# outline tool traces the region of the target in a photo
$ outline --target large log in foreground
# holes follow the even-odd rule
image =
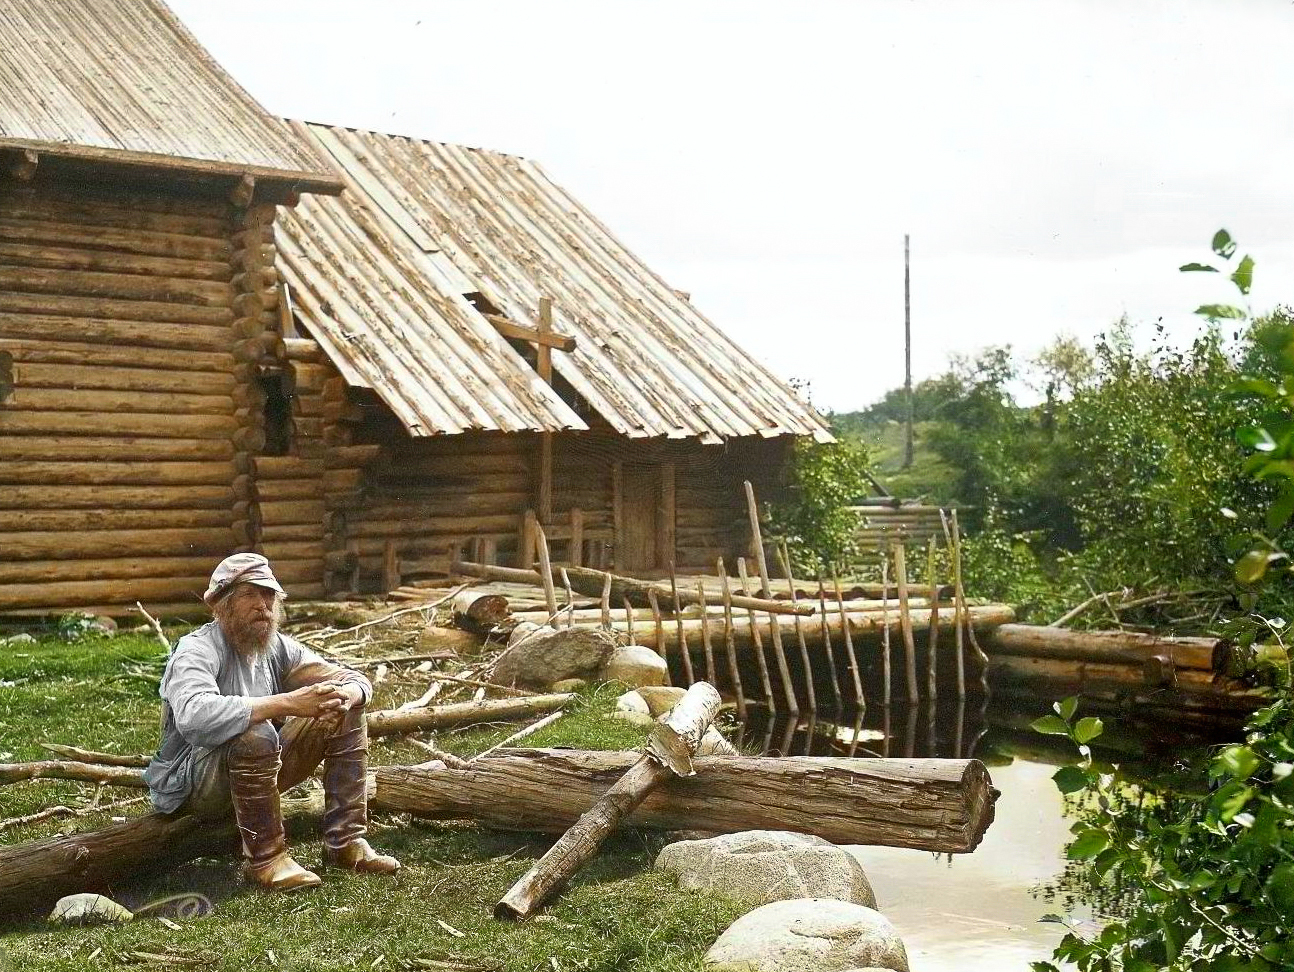
[[[698,830],[727,833],[756,829],[785,830],[816,835],[838,844],[876,844],[947,853],[973,852],[993,819],[994,793],[986,767],[977,760],[925,759],[861,759],[826,757],[755,757],[697,756],[695,777],[668,779],[625,819],[627,825],[669,830]],[[506,750],[463,771],[399,766],[378,768],[371,807],[442,819],[472,819],[498,829],[564,832],[637,762],[640,754],[569,750]]]

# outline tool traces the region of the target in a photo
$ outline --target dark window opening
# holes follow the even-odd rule
[[[503,316],[501,310],[480,292],[470,292],[463,295],[474,308],[484,315],[490,315]]]
[[[266,442],[262,454],[269,456],[284,456],[292,454],[293,440],[292,399],[284,390],[284,378],[278,375],[263,375],[258,380],[265,395],[264,422]]]

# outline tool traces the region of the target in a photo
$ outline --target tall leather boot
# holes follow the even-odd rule
[[[336,733],[328,739],[325,750],[324,767],[325,810],[323,822],[324,851],[323,858],[325,865],[369,873],[388,874],[396,872],[402,865],[392,856],[377,854],[364,837],[367,831],[367,733],[363,707],[357,706],[348,711]]]
[[[293,890],[318,886],[322,881],[316,874],[300,866],[287,852],[277,784],[281,764],[278,735],[271,725],[263,723],[253,727],[230,743],[226,758],[230,790],[244,855],[243,875],[248,882],[270,890]]]

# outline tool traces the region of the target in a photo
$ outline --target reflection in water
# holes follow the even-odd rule
[[[861,847],[851,849],[863,865],[876,893],[881,911],[895,924],[907,947],[912,968],[932,972],[998,972],[1027,969],[1030,961],[1048,959],[1064,928],[1038,919],[1059,908],[1040,893],[1064,872],[1064,848],[1070,836],[1064,801],[1051,778],[1056,766],[1073,758],[1069,741],[1030,732],[1028,723],[1049,710],[1044,702],[1033,712],[949,699],[937,705],[871,705],[866,712],[854,710],[769,720],[767,713],[753,706],[740,735],[740,749],[778,755],[808,755],[978,758],[984,761],[1000,794],[995,806],[995,821],[974,854],[947,856],[899,848]],[[1202,741],[1158,726],[1153,737],[1109,721],[1096,756],[1149,769],[1161,758],[1181,757],[1184,748]],[[1091,920],[1091,911],[1080,906],[1074,917]]]

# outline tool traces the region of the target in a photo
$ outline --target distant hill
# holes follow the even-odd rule
[[[861,442],[868,447],[873,457],[872,472],[891,494],[906,499],[924,499],[933,503],[953,503],[952,486],[955,472],[923,443],[924,435],[934,423],[929,421],[917,421],[914,426],[914,464],[909,470],[902,469],[904,450],[904,427],[902,423],[877,412],[883,411],[874,407],[866,410],[831,415],[832,431],[840,438]]]

